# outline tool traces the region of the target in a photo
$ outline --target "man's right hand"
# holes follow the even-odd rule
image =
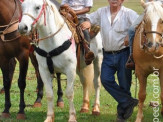
[[[90,29],[91,28],[91,24],[90,21],[86,21],[82,23],[81,22],[80,27],[83,29],[81,30]]]

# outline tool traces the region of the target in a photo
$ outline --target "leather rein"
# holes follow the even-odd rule
[[[7,42],[12,41],[20,37],[20,35],[19,35],[14,38],[9,40],[5,40],[5,35],[8,34],[9,34],[18,30],[19,19],[16,20],[12,22],[13,19],[15,15],[17,8],[17,2],[18,1],[14,0],[15,4],[15,8],[14,13],[9,23],[10,24],[0,26],[0,29],[5,28],[3,31],[0,31],[0,36],[3,42]]]

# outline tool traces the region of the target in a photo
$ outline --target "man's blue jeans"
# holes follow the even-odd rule
[[[123,52],[112,54],[106,53],[105,51],[103,52],[104,56],[102,64],[101,75],[101,81],[104,87],[118,103],[118,105],[117,109],[123,109],[127,107],[132,99],[130,89],[131,85],[131,81],[132,75],[131,70],[125,68],[125,65],[127,61],[129,54],[129,49]],[[115,76],[114,76],[117,72],[118,84],[115,80]]]

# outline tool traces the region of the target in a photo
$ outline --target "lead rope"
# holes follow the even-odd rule
[[[135,100],[137,97],[137,77],[135,73],[135,83],[136,81],[135,88]]]

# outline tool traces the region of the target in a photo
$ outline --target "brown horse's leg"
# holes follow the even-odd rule
[[[3,112],[2,113],[2,117],[5,118],[9,118],[10,116],[9,110],[11,106],[10,95],[10,90],[11,82],[9,76],[9,61],[6,60],[4,64],[3,62],[2,68],[1,66],[3,77],[3,81],[5,93],[5,108]]]
[[[160,81],[160,87],[161,91],[160,95],[162,108],[161,109],[161,114],[163,117],[163,72],[162,72],[163,70],[160,69],[160,73],[159,75]]]
[[[139,84],[140,86],[138,95],[139,99],[138,113],[137,114],[136,122],[141,122],[143,118],[143,109],[144,103],[146,96],[146,89],[147,79],[147,75],[144,74],[142,70],[138,70],[138,68],[136,68],[136,72],[139,82]]]
[[[57,73],[56,76],[57,74],[57,78],[58,88],[57,93],[58,97],[57,102],[57,106],[61,108],[64,108],[64,103],[62,98],[63,94],[63,93],[61,85],[61,80],[60,79],[61,73]]]
[[[11,58],[13,59],[10,59],[9,64],[9,78],[12,83],[12,81],[14,72],[16,64],[16,62],[15,58]],[[5,92],[4,87],[0,90],[0,94]]]
[[[40,75],[38,67],[38,63],[34,54],[31,52],[29,56],[30,56],[31,61],[35,69],[35,71],[37,79],[37,87],[38,91],[37,94],[37,98],[33,106],[36,107],[41,107],[42,103],[41,105],[41,101],[43,97],[43,82]]]
[[[28,62],[29,58],[28,53],[22,52],[24,53],[19,56],[21,57],[18,57],[19,65],[19,70],[20,68],[19,75],[18,84],[20,91],[20,98],[19,111],[17,117],[17,119],[25,119],[25,111],[24,113],[25,105],[24,96],[24,92],[26,85],[26,78],[28,66]]]
[[[92,85],[93,81],[93,65],[91,65],[93,64],[89,65],[83,69],[80,69],[80,72],[78,73],[80,78],[81,84],[82,82],[83,90],[83,104],[81,108],[80,112],[83,113],[89,112],[89,92],[91,88],[90,88],[93,84]]]

